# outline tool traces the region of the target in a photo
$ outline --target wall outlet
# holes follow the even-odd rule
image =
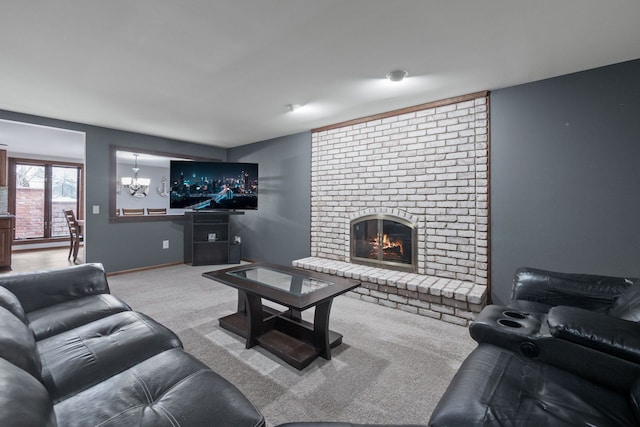
[[[168,249],[169,247],[169,240],[163,240],[162,244],[162,248],[164,249]]]
[[[98,205],[93,205],[92,208],[92,213],[95,214],[99,214],[100,212],[100,206]]]

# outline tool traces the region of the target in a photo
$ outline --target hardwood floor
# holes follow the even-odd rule
[[[0,271],[0,274],[35,271],[72,265],[75,263],[67,259],[69,252],[69,247],[60,247],[62,248],[23,251],[13,251],[12,256],[12,270],[8,270]],[[76,264],[82,264],[84,261],[84,249],[81,245]]]

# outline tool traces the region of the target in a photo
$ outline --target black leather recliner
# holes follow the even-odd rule
[[[521,354],[534,360],[550,364],[612,388],[628,389],[640,365],[640,281],[635,278],[624,278],[582,274],[559,273],[529,268],[521,268],[515,273],[512,291],[512,299],[506,307],[491,305],[483,310],[469,328],[471,337],[479,343],[493,344]]]
[[[131,310],[128,305],[110,294],[104,270],[100,264],[87,264],[55,270],[0,276],[0,426],[121,426],[126,425],[149,426],[198,426],[211,425],[213,419],[217,425],[264,427],[264,418],[239,390],[182,349],[182,343],[172,331],[145,315]]]
[[[517,271],[514,279],[512,301],[506,306],[487,305],[470,327],[470,334],[480,344],[464,362],[433,413],[430,422],[431,426],[480,426],[499,425],[528,426],[547,425],[639,425],[640,377],[640,301],[640,281],[635,278],[624,278],[579,274],[556,273],[537,269],[523,268]]]

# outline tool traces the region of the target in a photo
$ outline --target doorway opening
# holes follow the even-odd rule
[[[84,170],[86,138],[85,132],[34,123],[0,119],[0,137],[1,144],[0,155],[4,156],[1,166],[2,175],[8,178],[4,182],[0,180],[0,212],[7,213],[12,216],[12,225],[8,238],[10,252],[64,246],[69,242],[67,222],[62,215],[63,205],[72,208],[78,218],[85,218]],[[31,193],[32,204],[30,208],[20,208],[27,197],[26,193]]]

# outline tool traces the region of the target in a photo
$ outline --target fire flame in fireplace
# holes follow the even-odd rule
[[[391,240],[387,234],[383,234],[381,242],[380,243],[378,238],[373,239],[371,242],[373,252],[377,252],[381,244],[383,253],[391,252],[392,253],[399,253],[400,256],[404,256],[404,250],[402,241],[398,240]]]

